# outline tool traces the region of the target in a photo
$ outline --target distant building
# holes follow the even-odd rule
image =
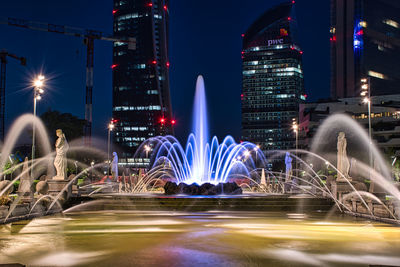
[[[292,128],[292,122],[298,118],[299,104],[304,102],[305,98],[303,81],[302,52],[294,37],[296,28],[292,1],[277,6],[267,11],[250,26],[243,36],[243,46],[242,57],[243,61],[242,98],[242,139],[259,145],[264,152],[268,150],[282,150],[295,148],[295,135]]]
[[[168,0],[114,0],[114,21],[113,30],[115,36],[135,37],[137,41],[135,50],[130,49],[126,43],[114,43],[113,54],[113,118],[118,120],[114,132],[114,142],[123,152],[118,156],[123,164],[135,165],[139,167],[145,166],[149,159],[141,159],[133,160],[133,155],[140,144],[148,138],[172,133],[172,118],[169,83],[168,32],[169,9]]]
[[[368,113],[367,106],[361,103],[361,98],[343,98],[335,101],[323,102],[307,103],[300,105],[300,147],[303,149],[310,149],[312,139],[325,118],[333,114],[346,114],[354,119],[366,129],[366,134],[368,131]],[[400,150],[400,95],[387,95],[385,96],[378,96],[372,97],[371,118],[372,137],[382,152],[389,154]]]
[[[400,1],[396,0],[331,0],[331,26],[330,31],[331,35],[330,39],[331,43],[331,95],[332,99],[354,97],[359,96],[360,90],[360,79],[368,76],[371,77],[371,95],[387,95],[400,93]]]

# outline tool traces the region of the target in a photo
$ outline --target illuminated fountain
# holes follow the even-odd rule
[[[205,91],[203,77],[199,76],[197,80],[193,114],[193,129],[187,140],[186,148],[184,149],[177,139],[172,136],[160,136],[149,139],[142,144],[137,151],[136,157],[142,157],[145,150],[146,154],[151,146],[152,152],[152,166],[149,175],[153,174],[158,178],[170,178],[178,183],[193,184],[201,185],[205,183],[215,184],[226,183],[235,178],[250,178],[253,171],[266,166],[266,158],[257,145],[248,142],[236,143],[232,137],[228,136],[220,143],[215,135],[210,142],[207,115]]]

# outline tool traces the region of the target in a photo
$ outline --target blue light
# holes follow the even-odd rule
[[[363,45],[363,27],[361,26],[362,24],[360,19],[356,19],[358,20],[355,20],[355,24],[353,38],[353,46],[355,51],[360,50],[362,49]]]

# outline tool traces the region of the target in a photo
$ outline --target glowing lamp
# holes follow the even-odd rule
[[[174,125],[176,124],[176,120],[171,120],[171,124]]]
[[[165,122],[165,118],[161,118],[160,121],[160,123],[164,124]]]
[[[35,87],[39,87],[43,86],[43,81],[39,79],[37,80],[35,80],[34,83]]]

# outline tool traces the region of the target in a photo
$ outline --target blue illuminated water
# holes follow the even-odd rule
[[[171,136],[160,136],[148,139],[138,149],[139,153],[143,151],[145,146],[150,146],[152,149],[152,170],[159,173],[163,178],[168,177],[176,180],[176,182],[190,184],[195,183],[200,185],[204,183],[208,183],[217,184],[221,182],[227,182],[232,179],[249,178],[258,167],[263,168],[266,164],[266,158],[257,145],[248,142],[236,143],[232,137],[228,135],[220,143],[216,136],[212,137],[211,143],[209,137],[209,131],[207,117],[207,110],[205,89],[203,76],[199,76],[197,80],[193,112],[193,125],[192,132],[188,137],[185,150],[175,137]]]

